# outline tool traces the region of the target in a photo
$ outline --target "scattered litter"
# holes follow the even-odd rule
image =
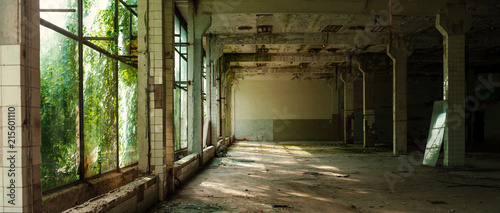
[[[316,172],[304,172],[303,175],[308,175],[315,176],[316,177],[324,175]]]
[[[283,204],[273,204],[273,208],[292,208],[290,206]]]
[[[253,160],[239,159],[231,159],[231,160],[244,163],[252,163],[256,161]]]
[[[434,205],[443,204],[448,204],[444,201],[428,201],[432,204],[436,204]]]

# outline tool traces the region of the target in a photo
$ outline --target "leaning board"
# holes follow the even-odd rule
[[[423,161],[423,165],[435,166],[437,162],[445,133],[446,113],[448,107],[447,100],[441,101],[435,101],[431,121],[427,143]]]

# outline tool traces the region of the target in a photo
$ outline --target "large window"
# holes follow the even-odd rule
[[[188,37],[186,29],[187,28],[186,21],[183,19],[181,14],[177,10],[175,18],[175,76],[174,103],[174,109],[175,117],[174,115],[175,131],[175,150],[187,149],[188,135],[188,126],[187,121],[188,109],[187,105],[188,101],[187,85],[188,77]]]
[[[40,61],[41,69],[42,163],[41,167],[42,179],[42,187],[45,191],[89,178],[137,163],[138,159],[137,116],[137,56],[136,47],[137,23],[136,0],[40,0],[41,16],[41,29]]]

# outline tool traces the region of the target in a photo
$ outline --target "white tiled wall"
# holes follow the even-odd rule
[[[25,68],[21,66],[21,45],[0,45],[0,95],[1,129],[1,152],[2,154],[0,175],[2,192],[0,196],[2,199],[2,211],[22,211],[24,199],[26,204],[30,201],[28,196],[23,196],[23,191],[27,192],[28,182],[24,174],[27,163],[27,155],[23,154],[22,145],[24,141],[22,128],[23,124],[23,107],[25,104],[22,99],[25,87],[23,86],[21,77],[25,77],[21,73]],[[15,139],[14,147],[9,147],[7,135],[10,131],[8,128],[8,111],[9,107],[15,107]],[[10,190],[8,188],[11,184],[14,180],[15,188],[15,206],[8,203],[10,199],[8,195]],[[12,167],[10,160],[6,159],[10,156],[14,156],[15,160],[14,166],[15,176],[8,176]]]
[[[465,113],[465,106],[464,106],[466,94],[465,67],[465,35],[449,35],[444,38],[445,47],[444,66],[444,99],[448,101],[447,122],[446,132],[447,131],[444,147],[445,147],[445,155],[444,164],[448,166],[462,166],[465,162],[465,119],[463,116]]]

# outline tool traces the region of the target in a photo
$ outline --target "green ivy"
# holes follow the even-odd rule
[[[84,107],[83,112],[85,149],[84,154],[85,178],[116,169],[117,157],[117,140],[118,138],[120,167],[136,163],[138,159],[137,138],[137,69],[110,58],[84,45],[83,103]],[[78,53],[78,42],[57,33],[53,33],[53,37],[41,44],[41,80],[42,162],[41,169],[43,190],[52,189],[75,181],[83,177],[79,177],[80,156],[79,125],[80,119],[79,98]],[[114,29],[114,0],[107,8],[97,12],[91,26],[84,26],[85,36],[111,37],[116,36]],[[124,8],[120,6],[120,37],[125,41],[121,47],[110,41],[92,41],[97,45],[111,52],[118,53],[119,49],[126,49],[127,40],[131,39],[130,30],[130,13]],[[90,15],[92,10],[96,10],[97,0],[84,0],[84,16]],[[65,27],[71,32],[76,32],[78,21],[72,16],[68,16]],[[76,1],[72,0],[68,2],[68,8],[77,8]]]

